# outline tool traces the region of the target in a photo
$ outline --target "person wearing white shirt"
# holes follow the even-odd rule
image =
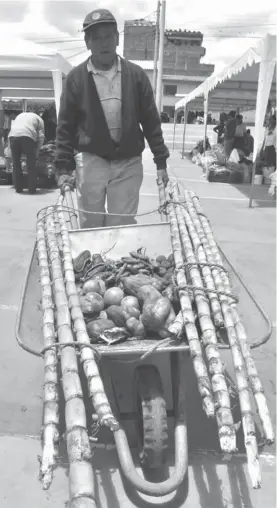
[[[23,190],[23,176],[21,164],[21,158],[22,154],[26,155],[28,176],[28,190],[30,194],[34,194],[36,191],[37,179],[37,167],[36,165],[37,153],[43,144],[45,135],[44,128],[44,122],[40,116],[32,112],[23,112],[16,117],[12,124],[9,136],[10,147],[13,163],[13,183],[17,193],[21,193]]]

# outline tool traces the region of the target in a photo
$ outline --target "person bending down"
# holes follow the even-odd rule
[[[13,182],[16,193],[21,193],[23,190],[23,176],[21,164],[21,158],[23,154],[26,155],[27,160],[28,182],[28,187],[29,193],[33,194],[36,192],[37,180],[37,167],[36,163],[37,159],[37,154],[44,142],[44,123],[41,117],[35,113],[31,112],[24,112],[19,114],[12,123],[9,135],[9,142],[13,164]]]

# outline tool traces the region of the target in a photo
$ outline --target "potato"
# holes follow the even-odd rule
[[[121,327],[125,327],[127,316],[125,315],[122,307],[114,305],[110,305],[106,310],[106,313],[108,317],[108,319],[112,320],[115,324],[116,326]],[[130,317],[129,313],[127,317]]]
[[[132,317],[128,319],[126,323],[126,329],[135,337],[139,337],[141,338],[145,336],[145,330],[144,326],[142,322],[133,317]]]
[[[104,297],[104,302],[106,307],[108,307],[114,305],[120,305],[124,297],[124,293],[121,288],[115,287],[111,287],[105,292]]]
[[[138,319],[140,315],[140,310],[134,307],[122,307],[123,315],[126,316],[126,320],[130,318],[131,317],[136,317],[134,318]]]
[[[166,268],[164,268],[161,266],[158,271],[158,273],[160,277],[164,277],[165,276],[167,272]]]
[[[166,269],[166,270],[170,268],[171,267],[171,263],[169,263],[169,262],[165,260],[166,261],[162,261],[161,266],[162,267]]]
[[[165,256],[163,255],[159,255],[161,256],[157,256],[156,260],[158,263],[162,263],[163,261],[167,261]]]
[[[83,288],[83,293],[86,294],[92,292],[94,292],[100,294],[101,289],[100,288],[99,282],[97,280],[89,279],[83,285],[82,290]]]
[[[121,302],[121,306],[128,308],[129,307],[134,308],[134,307],[138,309],[140,308],[139,302],[137,298],[133,296],[125,296]]]
[[[89,292],[83,296],[79,296],[80,304],[82,311],[86,316],[86,314],[91,315],[95,315],[99,314],[103,309],[104,311],[104,301],[103,299],[98,293],[94,292]]]
[[[144,302],[149,299],[151,300],[155,300],[161,297],[161,293],[155,288],[151,285],[145,285],[141,287],[140,287],[137,293],[138,299]]]

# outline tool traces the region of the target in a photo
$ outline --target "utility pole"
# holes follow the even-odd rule
[[[153,78],[153,82],[152,84],[154,92],[154,97],[156,97],[157,83],[157,66],[158,62],[159,46],[159,39],[160,33],[159,35],[160,25],[160,1],[158,1],[157,4],[156,20],[155,37],[154,58]]]
[[[160,22],[159,53],[158,65],[157,74],[157,82],[156,101],[158,112],[161,113],[163,90],[162,76],[163,78],[163,68],[164,48],[164,44],[165,22],[165,18],[166,4],[165,0],[163,0],[161,4]]]

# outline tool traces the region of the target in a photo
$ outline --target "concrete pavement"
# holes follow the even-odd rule
[[[16,195],[12,189],[0,187],[0,278],[1,282],[0,303],[0,313],[2,337],[0,344],[0,461],[1,473],[0,486],[0,506],[4,508],[64,507],[67,498],[66,464],[63,456],[55,475],[55,480],[49,492],[43,493],[36,476],[38,469],[37,456],[40,452],[39,434],[42,410],[41,389],[43,382],[42,361],[22,351],[15,342],[14,333],[15,320],[19,298],[35,239],[36,212],[42,207],[55,202],[56,192],[41,193],[35,196]],[[243,274],[245,280],[261,303],[272,321],[276,321],[275,306],[275,210],[264,188],[255,188],[256,198],[253,209],[248,209],[249,188],[245,186],[233,186],[226,184],[209,184],[201,176],[201,170],[187,161],[183,161],[178,151],[173,153],[170,162],[170,173],[177,177],[182,185],[193,190],[197,193],[210,220],[219,243],[236,269]],[[274,447],[261,449],[262,456],[261,460],[263,489],[255,493],[251,488],[243,455],[226,464],[213,454],[195,454],[195,450],[205,449],[216,450],[216,430],[211,422],[206,421],[199,407],[196,390],[189,373],[190,382],[188,396],[188,426],[190,450],[189,480],[183,486],[172,501],[156,500],[159,506],[178,508],[186,505],[190,508],[258,508],[262,504],[270,508],[275,505],[275,468]],[[142,507],[150,506],[149,501],[140,501],[134,493],[124,489],[118,469],[115,451],[97,450],[93,460],[97,468],[96,479],[101,508]],[[276,385],[275,380],[275,332],[268,343],[255,351],[254,355],[267,396],[272,416],[275,420]],[[143,213],[158,206],[155,170],[151,153],[145,151],[145,174],[139,212]],[[265,333],[266,326],[248,301],[243,308],[244,320],[251,338],[258,338]],[[131,395],[124,385],[122,391],[123,403],[127,410],[131,407]],[[157,213],[138,218],[140,222],[155,222],[160,219]],[[232,370],[229,352],[222,355],[231,374]],[[127,368],[125,374],[119,377],[119,384],[124,384],[129,372]],[[242,291],[239,295],[242,303],[246,296]],[[131,429],[130,440],[133,445],[134,436]],[[242,437],[240,432],[238,438],[241,449]]]

